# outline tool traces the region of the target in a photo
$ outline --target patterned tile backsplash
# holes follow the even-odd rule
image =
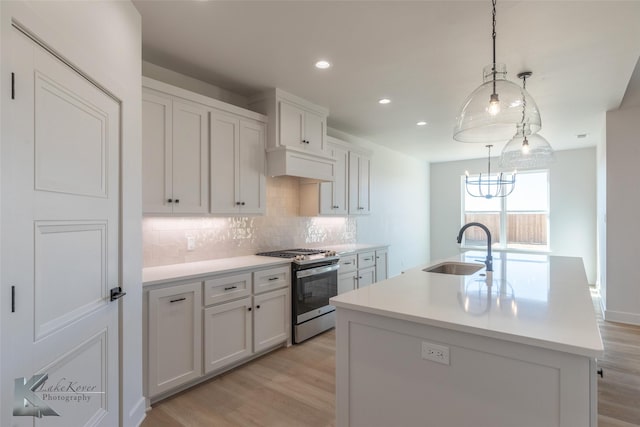
[[[265,216],[238,217],[143,217],[143,253],[144,267],[148,267],[254,254],[257,252],[307,246],[334,245],[356,242],[357,220],[352,217],[298,217],[299,195],[299,178],[287,177],[267,177],[267,204]],[[193,238],[195,245],[194,251],[187,251],[187,238]]]

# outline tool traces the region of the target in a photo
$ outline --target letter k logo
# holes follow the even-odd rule
[[[13,416],[32,416],[40,418],[43,416],[60,416],[52,409],[39,397],[33,392],[44,383],[48,378],[48,374],[40,374],[32,376],[28,383],[24,377],[15,379],[14,400]]]

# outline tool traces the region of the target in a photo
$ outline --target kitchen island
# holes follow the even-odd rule
[[[464,426],[491,427],[595,427],[597,423],[596,357],[602,355],[603,349],[582,261],[578,258],[503,253],[494,258],[494,272],[485,272],[483,253],[468,252],[448,261],[475,263],[482,267],[471,275],[458,275],[424,272],[425,268],[442,263],[437,261],[368,287],[343,294],[330,299],[337,309],[336,344],[337,426],[419,426],[456,427]]]

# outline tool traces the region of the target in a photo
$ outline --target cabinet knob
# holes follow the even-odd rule
[[[247,309],[248,311],[252,311],[252,307],[248,307]]]
[[[603,378],[603,370],[602,368],[597,370],[597,374],[602,378]]]
[[[241,201],[240,203],[239,201],[235,203],[237,206],[241,205]]]
[[[241,205],[244,206],[245,206],[245,202],[241,202]]]
[[[337,205],[331,206],[335,209],[338,209],[340,207]]]
[[[256,309],[260,309],[260,305],[258,305],[257,304]]]
[[[175,203],[179,203],[179,199],[175,199]]]
[[[172,203],[173,201],[173,199],[167,199],[168,204],[169,203]]]

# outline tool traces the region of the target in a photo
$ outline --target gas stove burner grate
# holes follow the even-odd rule
[[[328,250],[316,249],[311,249],[298,248],[294,249],[284,250],[278,251],[274,251],[258,253],[256,255],[262,256],[266,256],[286,258],[294,258],[300,255],[311,255],[324,254]]]

